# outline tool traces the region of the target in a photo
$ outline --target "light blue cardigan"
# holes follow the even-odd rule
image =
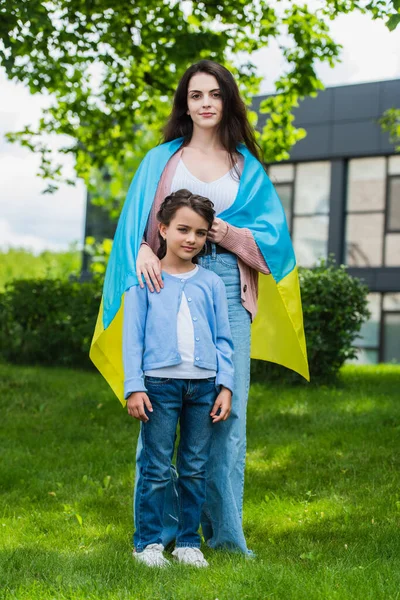
[[[228,309],[225,285],[217,274],[200,266],[196,274],[187,279],[180,279],[163,271],[164,288],[158,293],[149,291],[146,285],[142,288],[134,284],[125,294],[123,332],[123,357],[125,377],[124,384],[124,395],[126,399],[132,392],[146,391],[143,373],[148,370],[176,365],[181,362],[177,340],[177,318],[183,290],[187,298],[194,329],[194,365],[199,368],[216,371],[216,385],[218,389],[221,385],[233,391],[234,371],[232,359],[233,345],[228,317]]]

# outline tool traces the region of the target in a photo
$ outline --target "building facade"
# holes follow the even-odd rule
[[[400,80],[327,88],[315,98],[306,98],[295,111],[295,125],[306,129],[308,135],[293,148],[289,162],[269,165],[269,174],[284,205],[299,265],[312,267],[319,258],[334,254],[336,261],[348,265],[349,273],[363,279],[370,289],[369,300],[371,319],[363,328],[358,342],[358,361],[362,363],[400,362],[400,155],[396,155],[387,134],[383,132],[378,121],[386,109],[400,106]],[[264,96],[254,99],[253,108],[257,111]]]

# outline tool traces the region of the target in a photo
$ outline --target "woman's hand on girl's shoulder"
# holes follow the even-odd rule
[[[158,293],[164,286],[161,274],[161,260],[158,258],[147,244],[142,244],[139,250],[136,262],[136,274],[141,288],[144,287],[142,276],[143,276],[150,292],[154,292],[154,288]]]
[[[127,410],[129,415],[143,422],[147,422],[150,418],[146,415],[145,406],[149,412],[153,412],[152,405],[148,396],[144,391],[140,391],[138,392],[134,392],[128,397],[127,402]]]

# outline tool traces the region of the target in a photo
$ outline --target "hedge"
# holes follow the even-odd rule
[[[25,364],[61,365],[75,367],[87,367],[91,364],[88,355],[88,351],[93,333],[101,297],[101,290],[98,284],[72,282],[64,280],[39,279],[35,280],[16,280],[8,284],[4,293],[0,294],[0,354],[4,360],[12,363]]]
[[[88,353],[101,297],[100,283],[83,283],[44,279],[38,280],[19,280],[7,285],[5,292],[0,295],[0,355],[4,360],[14,363],[60,365],[87,368],[90,364]],[[316,382],[333,380],[345,361],[355,356],[354,342],[363,322],[368,318],[367,299],[368,289],[357,279],[351,277],[343,266],[337,268],[333,264],[323,261],[314,269],[299,269],[309,362],[312,381]],[[287,382],[300,381],[300,376],[280,366],[252,360],[252,377],[257,380],[279,380]]]
[[[370,316],[367,299],[368,289],[360,280],[349,275],[345,266],[337,266],[331,261],[321,260],[316,268],[311,269],[299,268],[299,275],[302,299],[304,323],[310,372],[312,382],[318,383],[335,379],[341,366],[348,360],[356,357],[356,349],[354,344],[362,325]],[[260,380],[281,380],[287,382],[305,382],[299,375],[279,365],[252,360],[252,378]]]

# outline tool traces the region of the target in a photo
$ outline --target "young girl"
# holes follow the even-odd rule
[[[178,190],[164,200],[158,213],[160,244],[158,256],[161,260],[163,288],[160,294],[151,293],[147,286],[133,285],[125,294],[124,308],[123,353],[125,375],[124,390],[129,414],[142,422],[140,432],[142,448],[138,462],[135,502],[134,558],[150,566],[165,566],[170,563],[163,555],[164,548],[161,542],[166,487],[170,479],[170,466],[173,455],[178,421],[180,421],[180,439],[177,459],[179,498],[179,524],[173,556],[182,563],[203,567],[209,566],[200,549],[200,537],[198,533],[206,486],[205,474],[214,423],[228,419],[230,413],[234,374],[232,358],[233,346],[228,317],[227,299],[224,284],[218,275],[194,263],[193,259],[203,248],[214,220],[213,204],[210,200],[185,190]]]

